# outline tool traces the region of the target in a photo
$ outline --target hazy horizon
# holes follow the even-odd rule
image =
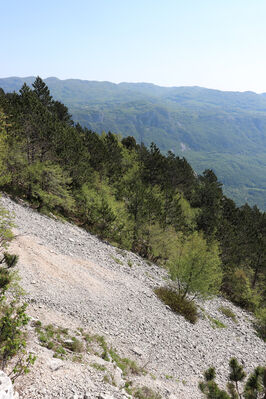
[[[0,77],[0,79],[18,78],[23,79],[34,78],[38,76],[40,76],[43,80],[51,78],[61,80],[59,81],[76,80],[92,82],[109,83],[118,85],[123,83],[130,84],[145,84],[168,88],[182,88],[180,87],[200,88],[210,90],[225,92],[233,92],[246,93],[248,92],[258,94],[264,94],[266,91],[265,89],[265,92],[258,92],[250,90],[224,90],[216,88],[206,87],[201,86],[197,85],[182,85],[176,86],[166,85],[162,85],[151,82],[137,81],[125,81],[115,82],[108,80],[98,80],[82,79],[75,77],[65,78],[61,79],[56,76],[48,76],[44,77],[37,74],[38,75],[18,76],[6,76]]]

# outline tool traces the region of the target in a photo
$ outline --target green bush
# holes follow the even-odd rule
[[[193,324],[195,324],[198,318],[197,308],[194,302],[190,301],[179,294],[173,289],[168,287],[161,287],[154,290],[154,291],[158,298],[171,308],[175,312],[184,316],[187,320]]]

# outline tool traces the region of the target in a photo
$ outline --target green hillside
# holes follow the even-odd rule
[[[127,83],[115,84],[108,82],[84,81],[75,79],[61,80],[54,78],[44,79],[54,98],[61,101],[67,105],[75,121],[97,132],[110,131],[120,134],[125,137],[131,135],[135,137],[138,142],[142,142],[147,145],[154,141],[164,153],[170,149],[176,153],[187,158],[197,172],[201,173],[205,168],[212,168],[224,185],[224,192],[229,195],[240,205],[247,201],[250,205],[257,204],[261,209],[266,210],[266,95],[249,92],[225,92],[197,87],[160,87],[152,84],[142,83]],[[30,84],[34,81],[34,77],[27,78],[12,78],[0,79],[0,86],[5,92],[16,91],[20,89],[24,81]]]

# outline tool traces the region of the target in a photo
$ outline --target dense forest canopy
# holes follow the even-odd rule
[[[246,205],[237,208],[235,202],[224,195],[221,184],[212,170],[207,168],[201,176],[195,173],[185,158],[181,158],[170,151],[165,156],[153,142],[148,148],[143,144],[137,144],[135,138],[131,136],[122,138],[110,132],[100,134],[74,123],[65,105],[53,99],[47,86],[39,76],[30,88],[25,82],[18,93],[6,93],[0,89],[0,190],[25,198],[39,211],[56,214],[66,218],[119,246],[135,251],[144,257],[164,266],[170,265],[173,278],[181,273],[186,289],[204,296],[219,291],[241,306],[253,311],[265,312],[266,242],[266,215],[257,208]],[[202,278],[196,287],[189,267],[192,263],[209,278]]]
[[[60,80],[56,78],[48,78],[44,80],[55,99],[63,102],[69,108],[75,122],[99,133],[110,130],[114,133],[120,133],[123,137],[134,136],[137,142],[149,146],[153,140],[165,155],[170,148],[175,154],[186,157],[196,171],[201,174],[206,168],[211,168],[223,184],[224,193],[235,201],[239,206],[247,202],[251,205],[256,205],[262,210],[266,211],[266,157],[265,153],[266,141],[266,95],[249,92],[226,92],[198,87],[162,87],[145,83],[125,83],[115,84],[108,82],[85,81],[76,79]],[[35,77],[23,78],[13,78],[0,79],[0,85],[5,92],[18,91],[25,81],[30,86],[34,81]]]

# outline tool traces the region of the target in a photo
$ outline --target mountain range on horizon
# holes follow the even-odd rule
[[[49,88],[54,99],[61,101],[68,107],[74,121],[96,132],[109,131],[126,136],[134,136],[138,143],[142,142],[147,145],[154,141],[164,153],[170,150],[187,159],[198,173],[202,173],[204,169],[212,168],[223,184],[225,194],[234,199],[239,206],[247,201],[251,205],[257,204],[260,209],[266,211],[266,93],[258,94],[251,92],[233,92],[216,90],[193,86],[175,87],[163,87],[148,83],[121,83],[117,84],[109,82],[88,81],[76,79],[61,80],[54,77],[43,79]],[[30,86],[36,77],[11,77],[0,79],[0,87],[6,92],[18,91],[25,81]]]

